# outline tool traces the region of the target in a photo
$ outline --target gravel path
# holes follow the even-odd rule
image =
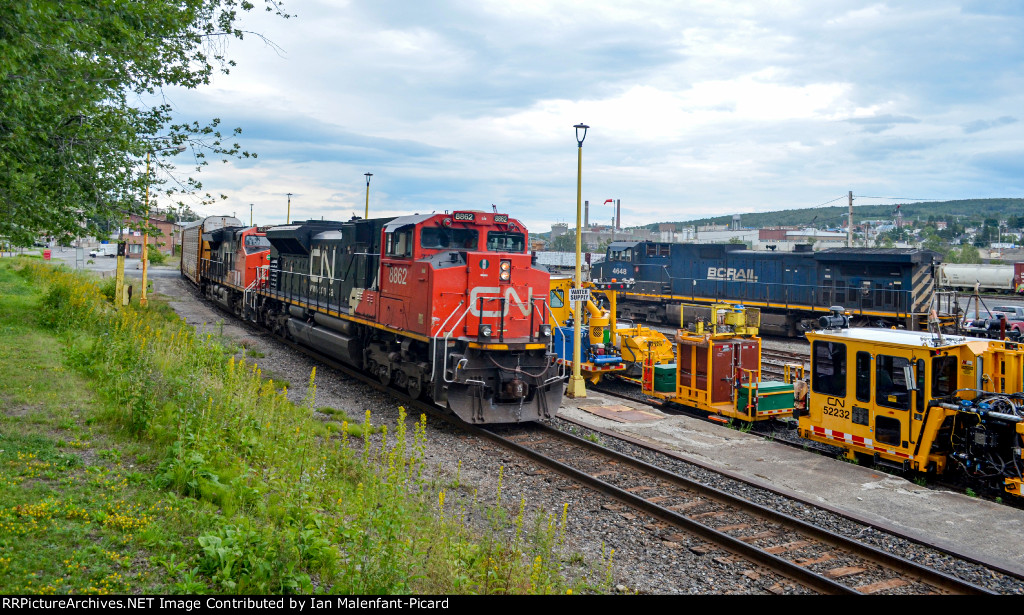
[[[444,425],[429,421],[426,457],[431,477],[450,483],[458,474],[461,494],[468,500],[496,503],[501,470],[501,500],[513,519],[523,499],[529,516],[545,513],[559,517],[568,503],[568,523],[563,551],[566,557],[565,574],[571,580],[585,575],[593,585],[604,585],[608,577],[607,554],[614,548],[611,567],[612,587],[619,592],[650,594],[772,594],[805,592],[785,582],[781,583],[693,537],[666,534],[661,523],[646,515],[625,511],[620,505],[555,475],[542,471],[533,463]],[[277,342],[267,334],[243,324],[197,299],[181,279],[155,278],[155,291],[170,298],[175,311],[200,330],[221,333],[261,356],[256,360],[266,376],[291,383],[290,396],[297,402],[303,398],[311,369],[317,367],[316,406],[340,409],[358,421],[370,409],[373,424],[394,424],[398,415],[397,404],[387,396],[331,370]],[[1024,593],[1024,584],[892,537],[809,506],[752,487],[601,435],[602,442],[651,463],[747,497],[762,505],[775,508],[845,535],[860,535],[874,545],[922,563],[938,563],[937,568],[1004,593]],[[583,436],[588,431],[556,419],[552,424]],[[485,532],[491,531],[485,519],[470,514],[467,520]]]

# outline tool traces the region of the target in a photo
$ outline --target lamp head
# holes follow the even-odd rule
[[[574,126],[576,130],[576,137],[579,147],[581,147],[586,135],[586,132],[589,126],[581,123]]]

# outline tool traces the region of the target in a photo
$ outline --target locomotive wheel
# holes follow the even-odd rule
[[[407,391],[412,398],[419,399],[423,392],[422,381],[416,377],[412,377],[408,379],[407,387]]]
[[[380,365],[378,369],[378,377],[381,383],[385,385],[389,385],[391,381],[391,376],[392,376],[390,367],[387,365]]]

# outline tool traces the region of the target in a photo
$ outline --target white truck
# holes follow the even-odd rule
[[[90,251],[89,255],[93,258],[104,256],[115,257],[117,253],[117,244],[101,244]]]

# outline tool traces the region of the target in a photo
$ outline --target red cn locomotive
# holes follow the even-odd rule
[[[254,291],[266,285],[265,271],[269,263],[270,245],[266,238],[266,234],[254,226],[250,227],[242,226],[238,219],[222,217],[211,217],[185,228],[183,232],[183,255],[181,267],[183,274],[197,284],[206,296],[239,316],[243,316],[244,299],[247,291],[251,299]]]
[[[474,211],[447,213],[342,222],[312,221],[269,228],[265,235],[271,246],[270,266],[253,271],[251,288],[212,279],[213,263],[205,268],[212,276],[202,281],[217,288],[213,297],[233,310],[303,344],[373,374],[383,382],[446,406],[466,422],[489,423],[531,421],[550,416],[558,408],[565,382],[554,363],[547,301],[549,273],[535,267],[528,251],[528,233],[519,222],[503,214]]]

